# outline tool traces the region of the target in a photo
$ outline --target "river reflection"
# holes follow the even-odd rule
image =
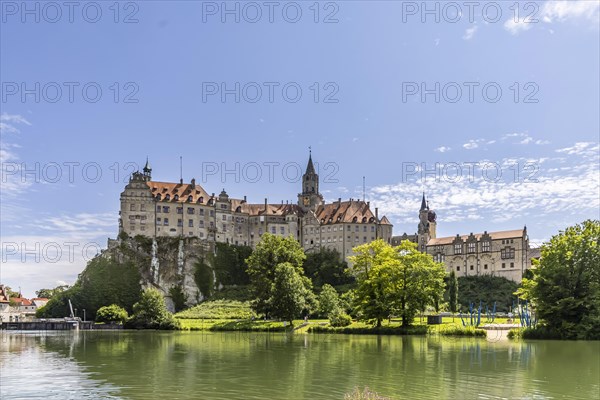
[[[170,399],[341,399],[356,386],[369,388],[392,399],[542,399],[559,398],[582,399],[600,398],[600,343],[543,341],[526,342],[494,341],[461,338],[329,335],[306,335],[186,332],[60,332],[37,334],[3,332],[0,347],[0,398],[19,398]]]

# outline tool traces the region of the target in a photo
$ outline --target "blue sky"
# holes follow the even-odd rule
[[[366,197],[394,223],[394,233],[415,232],[422,190],[438,214],[438,235],[522,228],[526,224],[532,241],[539,243],[569,225],[599,216],[599,1],[563,1],[520,2],[517,16],[512,2],[477,2],[471,14],[465,2],[456,2],[462,13],[440,1],[426,3],[439,14],[426,14],[421,2],[361,1],[325,2],[274,2],[271,19],[264,3],[226,2],[239,15],[223,13],[222,2],[174,1],[76,3],[73,9],[43,1],[28,14],[20,2],[2,1],[0,33],[2,204],[1,211],[2,259],[0,281],[33,296],[35,289],[73,282],[86,263],[81,251],[86,246],[89,257],[111,237],[116,237],[120,193],[128,174],[149,155],[155,180],[176,181],[180,175],[179,157],[183,157],[183,179],[195,178],[211,193],[225,188],[230,195],[256,202],[295,200],[300,186],[296,178],[298,164],[304,168],[310,145],[321,172],[321,189],[327,201],[362,197],[362,177],[366,176]],[[221,176],[220,170],[238,171]],[[222,84],[229,93],[222,99]],[[262,175],[256,179],[257,164]]]

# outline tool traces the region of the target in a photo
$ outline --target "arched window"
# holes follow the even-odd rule
[[[161,199],[161,194],[160,193],[156,195],[156,199],[160,201]]]
[[[362,219],[362,223],[366,223],[367,219],[368,218],[364,217]]]
[[[187,199],[187,202],[192,202],[193,200],[193,199],[192,195],[189,195]]]
[[[166,201],[170,200],[170,194],[168,194],[165,196],[165,200],[168,200]]]
[[[357,221],[357,217],[353,217],[352,222],[356,223]]]
[[[235,211],[235,212],[240,213],[241,211],[241,206],[238,206]]]
[[[203,196],[200,196],[198,201],[199,203],[203,203],[204,201],[204,200]]]
[[[175,195],[174,197],[174,201],[179,201],[179,195]]]

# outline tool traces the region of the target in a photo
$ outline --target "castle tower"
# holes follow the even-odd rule
[[[417,234],[418,236],[418,249],[422,252],[426,252],[426,246],[430,239],[436,238],[436,226],[437,224],[436,219],[437,217],[435,211],[429,209],[429,205],[425,197],[425,193],[423,192],[421,207],[419,211],[419,222]]]
[[[150,181],[151,179],[151,175],[152,169],[149,162],[148,157],[147,157],[145,165],[143,169],[143,175],[146,179],[146,181]]]
[[[306,170],[302,178],[302,191],[298,196],[298,204],[304,211],[311,210],[315,210],[317,206],[323,204],[323,198],[319,191],[319,179],[313,164],[311,150],[309,153],[309,158]]]

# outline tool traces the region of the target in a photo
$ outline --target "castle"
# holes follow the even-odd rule
[[[435,211],[430,208],[423,192],[419,216],[419,221],[417,233],[411,235],[405,234],[392,237],[391,244],[398,245],[404,240],[408,240],[417,244],[419,250],[432,255],[435,261],[444,263],[447,272],[454,270],[457,276],[484,275],[491,275],[503,277],[517,282],[521,281],[525,270],[531,268],[531,259],[539,256],[535,250],[530,248],[526,225],[523,229],[480,233],[465,235],[460,235],[438,238],[436,234],[437,218]]]
[[[249,203],[246,198],[240,199],[231,198],[224,189],[219,195],[210,194],[193,179],[188,183],[157,182],[151,179],[152,169],[147,161],[142,171],[133,173],[120,198],[120,209],[119,230],[131,236],[140,235],[151,237],[163,236],[184,237],[196,237],[202,240],[255,247],[263,234],[268,232],[280,236],[292,236],[301,243],[305,251],[318,251],[324,248],[337,250],[344,258],[352,255],[352,247],[379,239],[390,242],[392,234],[392,225],[385,216],[379,217],[377,208],[372,211],[369,202],[354,199],[342,200],[326,204],[319,190],[319,179],[310,154],[306,170],[302,177],[302,185],[297,204],[271,204],[266,198],[264,203]]]
[[[410,235],[392,236],[392,224],[385,216],[379,217],[378,208],[371,209],[370,202],[353,199],[326,203],[319,191],[319,179],[310,154],[307,166],[302,178],[302,185],[297,204],[284,203],[272,204],[266,198],[264,203],[248,203],[246,197],[239,199],[231,198],[223,188],[220,195],[210,194],[193,179],[188,183],[158,182],[151,179],[152,170],[148,161],[141,172],[134,172],[120,197],[120,209],[119,230],[131,236],[140,235],[150,237],[166,236],[179,237],[194,237],[209,243],[219,242],[255,247],[263,234],[268,232],[280,236],[293,236],[308,253],[325,249],[337,250],[344,259],[353,254],[352,247],[381,239],[396,246],[403,240],[409,240],[417,244],[419,250],[432,255],[435,261],[444,263],[447,271],[454,270],[458,276],[480,275],[487,274],[504,277],[520,282],[526,269],[531,267],[531,253],[526,228],[515,230],[464,235],[438,238],[436,234],[437,218],[436,212],[430,209],[424,193],[422,198],[417,233]]]

